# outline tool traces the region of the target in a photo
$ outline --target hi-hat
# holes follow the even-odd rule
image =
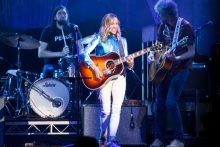
[[[0,41],[1,41],[7,45],[13,47],[17,48],[20,47],[20,49],[35,49],[39,47],[40,45],[39,41],[32,37],[33,36],[24,35],[26,34],[12,33],[1,33],[0,36]]]

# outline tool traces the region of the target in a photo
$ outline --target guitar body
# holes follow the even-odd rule
[[[117,53],[113,52],[111,52],[103,56],[90,56],[90,57],[93,62],[99,69],[103,74],[103,76],[101,79],[97,79],[95,75],[93,70],[91,69],[83,62],[80,63],[79,71],[81,75],[84,85],[89,89],[94,90],[100,88],[101,88],[108,82],[113,79],[117,78],[124,71],[124,67],[123,63],[127,61],[128,56],[125,57],[120,57]],[[154,46],[146,48],[131,54],[129,56],[135,58],[147,53],[150,51],[153,51],[158,50],[162,48],[162,44],[160,43],[156,43]]]
[[[151,81],[156,84],[157,84],[162,81],[165,77],[167,73],[172,67],[172,61],[164,57],[163,59],[160,59],[159,63],[153,62],[150,64],[149,73],[149,81]]]
[[[113,79],[118,77],[123,71],[124,70],[124,66],[123,63],[119,64],[117,64],[116,65],[115,60],[120,59],[120,57],[117,53],[113,52],[111,52],[103,56],[90,56],[91,59],[98,68],[102,71],[104,76],[100,79],[97,79],[92,69],[90,68],[88,68],[88,66],[82,62],[81,61],[79,69],[82,77],[82,80],[85,86],[89,89],[94,90],[102,87],[109,81]]]
[[[150,64],[149,69],[149,81],[151,81],[156,84],[157,84],[162,81],[165,77],[167,73],[172,67],[173,61],[170,60],[164,56],[164,52],[165,53],[167,49],[166,48],[170,48],[171,47],[167,46],[166,45],[165,49],[164,49],[158,52],[155,52],[154,59],[155,57],[155,61]],[[176,48],[172,48],[173,51],[175,51],[177,47],[184,46],[185,46],[188,40],[188,36],[186,36],[179,41],[175,47]]]

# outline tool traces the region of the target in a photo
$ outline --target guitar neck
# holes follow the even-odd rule
[[[188,36],[183,37],[180,41],[179,41],[176,43],[177,44],[173,46],[171,50],[174,52],[175,52],[177,48],[182,46],[186,45],[186,44],[188,40]],[[170,46],[166,46],[169,47],[170,49]]]
[[[134,58],[138,57],[149,52],[149,51],[154,50],[155,47],[153,46],[154,47],[149,47],[139,51],[133,53],[127,56],[123,57],[122,57],[119,59],[115,60],[115,64],[118,65],[127,61],[128,56],[130,56]]]

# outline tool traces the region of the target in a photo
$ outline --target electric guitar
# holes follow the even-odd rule
[[[84,84],[88,89],[93,90],[103,87],[107,82],[118,77],[123,72],[124,68],[124,67],[123,63],[126,62],[128,57],[130,56],[134,58],[138,57],[151,51],[157,50],[162,48],[162,44],[161,43],[157,43],[156,45],[147,48],[136,52],[129,55],[125,57],[120,57],[119,54],[115,53],[116,52],[111,52],[103,56],[90,56],[90,57],[94,64],[98,67],[101,72],[103,72],[103,76],[101,79],[97,79],[95,75],[93,70],[87,66],[84,62],[80,62],[80,65],[79,70]]]
[[[167,45],[166,49],[161,50],[155,53],[155,61],[150,64],[149,69],[149,81],[150,81],[156,84],[162,81],[165,77],[167,73],[172,67],[173,61],[168,59],[164,54],[165,53],[167,48],[171,48],[168,46]],[[177,42],[176,46],[170,49],[171,50],[174,52],[175,52],[177,48],[182,47],[187,44],[188,38],[188,36],[185,37],[181,39],[181,40]]]

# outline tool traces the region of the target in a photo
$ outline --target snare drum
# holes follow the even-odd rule
[[[68,106],[70,100],[69,91],[67,87],[64,83],[57,79],[51,78],[45,78],[37,80],[30,88],[29,97],[30,105],[34,112],[40,116],[44,118],[55,118],[60,116],[63,115]]]

